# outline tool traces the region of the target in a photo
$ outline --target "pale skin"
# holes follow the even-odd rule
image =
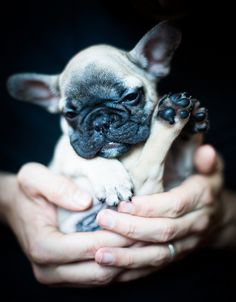
[[[145,244],[140,244],[127,248],[102,248],[97,251],[95,258],[98,263],[108,266],[113,266],[128,269],[141,269],[145,268],[151,272],[159,269],[171,262],[170,252],[167,247],[168,242],[174,243],[176,250],[176,261],[191,251],[197,248],[206,246],[214,248],[236,248],[236,243],[235,239],[236,231],[236,196],[231,192],[221,189],[220,182],[222,171],[221,161],[219,157],[211,146],[207,145],[199,148],[195,155],[195,166],[199,173],[190,177],[178,187],[168,192],[146,196],[134,197],[131,204],[123,202],[119,205],[119,213],[109,210],[104,210],[100,212],[97,218],[98,223],[105,229],[113,231],[126,237],[138,241],[145,241]],[[132,270],[124,273],[119,278],[120,281],[127,281],[135,275]],[[211,181],[218,172],[219,179],[215,183]],[[219,187],[215,187],[218,182]]]
[[[81,211],[91,206],[91,198],[71,180],[53,173],[45,167],[39,164],[32,163],[24,165],[17,176],[3,173],[0,177],[0,216],[2,221],[9,225],[15,234],[21,246],[32,265],[34,275],[39,282],[50,285],[61,285],[77,287],[98,286],[108,284],[113,281],[128,281],[143,277],[167,265],[172,261],[167,245],[169,241],[175,244],[176,252],[176,260],[195,249],[201,246],[207,245],[214,248],[236,248],[236,198],[235,194],[221,189],[220,184],[217,189],[212,182],[212,176],[217,174],[220,178],[222,173],[219,163],[219,159],[214,149],[210,146],[204,146],[199,148],[195,155],[195,166],[198,174],[190,177],[178,187],[168,192],[145,196],[134,197],[131,204],[122,202],[119,207],[119,212],[104,210],[97,217],[98,222],[105,230],[94,233],[87,233],[63,234],[58,231],[56,224],[56,205],[70,210]]]

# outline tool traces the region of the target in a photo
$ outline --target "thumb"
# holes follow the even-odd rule
[[[194,158],[194,164],[197,171],[197,172],[205,174],[209,174],[213,172],[216,168],[217,162],[217,155],[215,149],[210,145],[202,145],[204,146],[200,146],[195,153]]]
[[[78,185],[72,180],[67,178],[64,176],[55,174],[46,167],[40,164],[36,163],[28,163],[23,166],[20,170],[17,177],[19,184],[24,191],[27,195],[34,198],[39,196],[60,207],[64,208],[68,210],[77,211],[81,211],[86,209],[90,207],[92,203],[92,199],[90,195],[86,192],[80,189]]]

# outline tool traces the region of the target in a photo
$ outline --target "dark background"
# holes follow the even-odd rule
[[[75,1],[67,0],[54,3],[43,1],[9,1],[1,8],[0,103],[0,124],[1,130],[0,169],[13,172],[17,172],[21,165],[29,161],[35,161],[47,164],[52,156],[55,144],[60,134],[59,117],[48,113],[36,106],[15,101],[7,95],[5,84],[8,76],[17,72],[35,72],[52,74],[61,72],[68,61],[76,52],[90,45],[101,43],[111,44],[124,49],[132,49],[145,32],[168,15],[172,18],[178,15],[177,22],[183,31],[183,41],[174,58],[170,75],[162,81],[159,88],[162,93],[169,92],[188,91],[197,98],[209,109],[211,127],[205,141],[213,144],[222,155],[226,163],[226,186],[234,189],[236,184],[235,173],[236,163],[235,100],[236,96],[235,87],[235,18],[233,6],[229,1],[187,1],[184,7],[178,10],[163,9],[158,5],[158,1],[91,1]],[[31,301],[48,301],[57,297],[58,301],[103,299],[108,300],[136,300],[151,299],[157,301],[216,301],[220,300],[235,301],[231,295],[235,291],[236,275],[235,270],[236,266],[235,255],[227,251],[198,251],[184,260],[144,280],[123,285],[114,285],[108,288],[84,290],[54,289],[38,285],[34,280],[29,263],[21,252],[12,234],[3,226],[0,230],[0,301],[13,301],[15,297]]]

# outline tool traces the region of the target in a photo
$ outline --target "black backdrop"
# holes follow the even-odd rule
[[[0,105],[1,149],[0,170],[16,172],[23,163],[30,161],[36,161],[47,164],[52,156],[54,145],[60,133],[58,116],[49,114],[39,107],[15,101],[8,96],[5,87],[6,78],[12,73],[28,71],[53,74],[61,71],[71,56],[81,49],[96,43],[106,43],[126,49],[131,49],[142,35],[158,22],[158,15],[166,15],[157,5],[150,12],[147,8],[150,1],[77,1],[67,0],[54,3],[47,1],[9,1],[1,8]],[[193,8],[177,20],[183,32],[183,41],[173,61],[171,74],[161,82],[159,89],[163,93],[170,91],[188,91],[201,100],[204,105],[209,108],[211,127],[205,141],[211,143],[219,150],[226,162],[226,186],[235,188],[236,181],[234,173],[236,167],[235,96],[235,18],[234,11],[229,2],[193,1]],[[10,231],[3,227],[0,230],[0,301],[13,301],[14,297],[32,300],[45,301],[57,297],[58,302],[74,298],[89,300],[99,298],[117,300],[137,300],[150,299],[160,301],[180,300],[185,301],[211,301],[220,299],[231,300],[230,295],[235,289],[235,256],[226,251],[200,251],[147,279],[124,285],[113,285],[108,288],[84,290],[52,289],[37,284],[31,272],[31,268],[18,246]]]

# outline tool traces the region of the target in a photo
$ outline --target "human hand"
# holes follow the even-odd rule
[[[64,234],[59,232],[57,228],[56,215],[56,205],[71,210],[81,211],[91,206],[91,199],[86,193],[81,191],[75,183],[65,177],[54,174],[45,167],[39,164],[31,163],[23,166],[17,176],[11,176],[6,187],[10,192],[11,198],[6,204],[5,214],[5,219],[14,232],[20,244],[31,263],[35,277],[41,283],[52,285],[63,285],[79,287],[94,286],[107,284],[113,280],[122,269],[116,268],[110,268],[99,265],[93,260],[97,249],[104,246],[119,247],[129,245],[132,241],[117,234],[106,231],[98,231],[95,233],[84,233]]]
[[[212,147],[207,145],[199,148],[195,156],[195,165],[198,173],[190,177],[179,186],[167,192],[146,196],[137,196],[133,198],[131,203],[122,202],[119,207],[119,213],[109,210],[103,210],[98,214],[97,221],[103,228],[122,235],[137,241],[146,242],[140,246],[134,246],[127,248],[100,248],[96,253],[95,258],[98,263],[109,266],[126,268],[145,271],[147,274],[166,265],[172,260],[168,246],[168,242],[174,244],[176,254],[174,259],[179,259],[184,255],[194,249],[209,238],[209,234],[220,224],[221,203],[218,195],[221,190],[222,184],[222,167],[220,159]],[[119,281],[125,281],[136,278],[135,271],[131,271],[121,274]]]

